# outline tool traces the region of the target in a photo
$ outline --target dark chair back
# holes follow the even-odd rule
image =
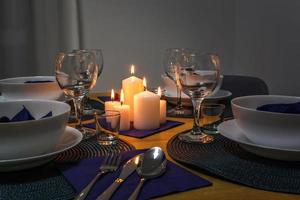
[[[231,98],[233,98],[241,96],[254,95],[262,95],[269,94],[269,92],[267,84],[261,79],[257,77],[246,76],[234,75],[224,75],[223,82],[221,88],[222,89],[228,90],[232,92],[232,94]]]
[[[261,79],[257,77],[246,76],[236,75],[224,75],[223,82],[221,88],[222,89],[231,91],[233,95],[224,102],[226,105],[225,116],[228,117],[232,116],[231,109],[231,104],[230,102],[233,98],[241,96],[256,95],[265,95],[269,94],[269,90],[267,84]]]

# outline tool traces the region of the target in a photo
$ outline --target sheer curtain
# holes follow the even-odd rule
[[[61,50],[65,50],[79,48],[78,8],[76,0],[0,0],[0,58],[1,62],[0,67],[0,78],[35,75],[52,75],[54,71],[53,62],[55,54]]]

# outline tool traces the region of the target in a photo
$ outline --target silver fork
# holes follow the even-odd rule
[[[109,172],[113,172],[113,171],[117,170],[121,160],[121,157],[118,153],[117,155],[113,154],[112,155],[106,156],[104,160],[99,169],[99,171],[97,174],[90,182],[75,198],[75,200],[81,200],[85,199],[91,189],[99,178],[103,175]]]

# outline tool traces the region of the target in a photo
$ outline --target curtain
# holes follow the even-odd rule
[[[55,55],[58,51],[68,50],[72,49],[79,48],[79,31],[78,8],[76,0],[0,0],[0,61],[0,78],[4,78],[21,76],[42,75],[54,75],[54,65],[53,63]]]

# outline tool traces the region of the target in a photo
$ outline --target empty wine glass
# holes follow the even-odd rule
[[[166,75],[175,83],[177,91],[176,92],[177,103],[175,108],[168,111],[169,116],[182,116],[191,115],[192,111],[188,109],[185,109],[182,104],[181,93],[182,92],[178,80],[178,73],[176,72],[178,65],[183,66],[190,65],[190,61],[191,63],[192,61],[190,58],[191,52],[193,52],[193,50],[192,49],[182,48],[170,48],[165,50],[164,59],[163,65],[164,65]]]
[[[92,89],[96,84],[97,80],[100,76],[103,70],[103,60],[102,51],[99,49],[80,49],[76,50],[73,50],[73,52],[89,52],[94,54],[95,58],[95,65],[97,72],[94,73],[97,74],[97,77],[92,84],[90,88]],[[84,97],[83,100],[83,114],[85,115],[89,115],[93,114],[93,109],[91,105],[90,105],[88,101],[89,91],[88,91]]]
[[[179,139],[188,142],[208,143],[213,141],[213,137],[202,132],[201,127],[200,120],[201,104],[206,96],[210,95],[214,90],[218,84],[220,77],[220,61],[219,57],[215,54],[206,53],[202,54],[198,52],[192,52],[189,56],[192,61],[185,65],[178,65],[176,71],[177,69],[178,82],[184,93],[191,97],[193,105],[194,111],[194,122],[192,130],[179,136]]]
[[[76,128],[81,131],[85,139],[95,135],[95,131],[88,130],[83,127],[81,122],[83,105],[82,104],[82,100],[96,81],[98,72],[95,63],[95,54],[88,52],[61,52],[56,55],[55,64],[56,79],[59,85],[64,92],[66,96],[70,97],[74,100],[75,106],[75,110],[77,119],[77,123]]]

